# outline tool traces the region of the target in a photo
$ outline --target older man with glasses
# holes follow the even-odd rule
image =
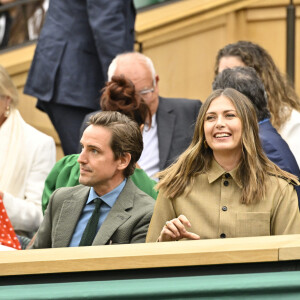
[[[159,76],[156,74],[154,66],[150,58],[138,52],[129,52],[118,55],[111,63],[108,70],[108,81],[115,75],[123,75],[130,79],[134,84],[137,91],[149,106],[152,116],[152,120],[150,129],[146,123],[143,133],[144,150],[138,163],[143,170],[152,178],[157,172],[166,168],[189,146],[193,135],[195,123],[202,103],[198,100],[192,100],[177,98],[166,98],[159,96],[159,86],[158,88]],[[91,114],[86,117],[81,129],[81,134],[84,130],[86,121]]]

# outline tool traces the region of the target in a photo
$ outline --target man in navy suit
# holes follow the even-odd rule
[[[300,171],[295,158],[288,145],[282,138],[277,131],[272,125],[270,121],[270,113],[267,107],[267,98],[263,83],[253,68],[249,67],[237,67],[232,69],[226,69],[217,75],[213,83],[213,88],[214,90],[218,89],[231,88],[235,89],[248,97],[253,104],[256,111],[259,124],[259,135],[262,146],[268,158],[283,170],[296,175],[299,179]],[[300,186],[297,186],[296,189],[298,196],[299,208],[300,206]]]
[[[144,149],[138,162],[141,168],[152,178],[157,172],[166,168],[188,147],[192,139],[195,124],[201,105],[200,100],[191,100],[179,98],[165,98],[159,96],[159,86],[158,88],[159,77],[156,73],[153,63],[150,58],[140,53],[134,52],[119,54],[111,63],[108,70],[108,81],[115,75],[124,75],[132,81],[137,91],[149,106],[152,116],[152,123],[150,129],[146,123],[143,132]],[[86,117],[81,129],[81,134],[86,126],[86,122],[91,114]]]
[[[107,69],[112,60],[116,55],[125,51],[132,51],[134,42],[134,33],[135,11],[133,0],[51,0],[44,25],[39,39],[24,91],[25,93],[38,98],[37,106],[48,114],[60,138],[65,155],[77,152],[79,137],[79,130],[85,115],[100,108],[99,103],[100,91],[106,80]]]

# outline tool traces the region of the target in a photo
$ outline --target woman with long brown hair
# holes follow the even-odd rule
[[[159,174],[161,180],[158,184],[159,193],[147,237],[146,242],[179,240],[183,238],[192,239],[198,239],[288,234],[300,233],[300,217],[298,207],[297,195],[292,184],[298,184],[296,176],[283,171],[268,159],[264,153],[260,143],[258,132],[258,124],[254,108],[249,99],[234,89],[215,90],[203,104],[198,117],[192,142],[188,149],[180,156],[177,162]]]

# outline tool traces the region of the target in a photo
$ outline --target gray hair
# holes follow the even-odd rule
[[[114,59],[113,59],[108,69],[108,81],[111,81],[112,78],[115,74],[118,64],[120,63],[127,58],[132,57],[144,64],[148,68],[151,73],[153,81],[153,85],[154,87],[156,83],[155,76],[156,78],[156,73],[152,60],[148,57],[138,52],[128,52],[117,55]],[[122,74],[125,75],[126,77],[126,74]]]

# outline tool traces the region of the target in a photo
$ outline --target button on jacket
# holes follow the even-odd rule
[[[288,234],[300,234],[300,218],[297,195],[293,186],[283,179],[272,176],[267,177],[267,188],[265,197],[257,203],[247,205],[241,204],[240,199],[242,191],[242,187],[237,178],[236,172],[237,168],[227,173],[214,159],[211,168],[207,173],[201,174],[196,177],[189,195],[185,193],[172,201],[163,196],[161,190],[158,196],[147,236],[147,242],[155,242],[159,236],[165,222],[177,217],[182,214],[186,216],[192,225],[188,230],[199,235],[201,239],[229,238],[238,237],[261,236]]]

